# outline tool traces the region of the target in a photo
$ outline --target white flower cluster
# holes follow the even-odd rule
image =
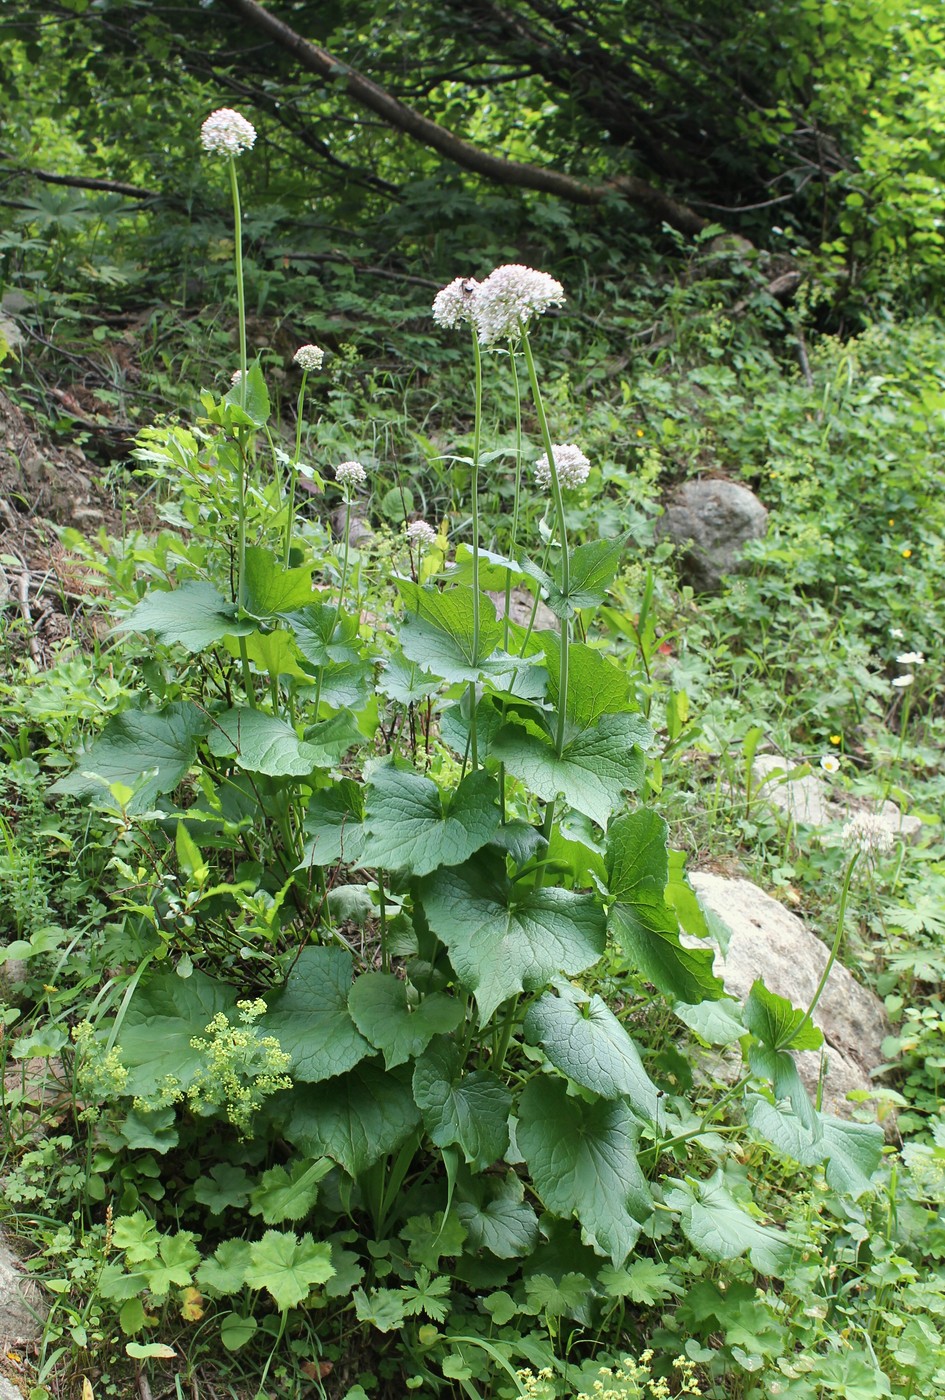
[[[324,351],[316,345],[307,344],[300,347],[296,352],[293,358],[295,364],[305,371],[317,371],[321,369],[324,359]]]
[[[914,682],[915,678],[913,674],[909,673],[894,678],[891,683],[893,687],[901,689],[911,686]]]
[[[501,340],[518,336],[532,317],[565,300],[564,290],[559,282],[548,274],[519,264],[498,266],[481,284],[474,279],[457,278],[438,293],[432,306],[436,323],[452,329],[464,321],[473,324],[482,345],[490,346]]]
[[[335,469],[335,478],[338,484],[346,487],[348,486],[363,485],[367,480],[367,474],[361,464],[356,461],[347,461],[338,465]]]
[[[436,323],[450,329],[455,328],[465,321],[473,321],[472,308],[474,296],[481,284],[475,279],[458,277],[437,293],[433,305],[433,318]]]
[[[437,536],[437,530],[422,518],[409,523],[405,528],[405,533],[409,544],[418,544],[418,547],[429,546],[435,543]]]
[[[253,147],[256,139],[256,131],[252,124],[239,113],[232,109],[224,108],[213,112],[202,124],[200,138],[205,151],[213,155],[219,154],[223,155],[236,156]]]
[[[920,651],[913,651],[899,654],[896,659],[897,663],[904,666],[923,665],[925,662],[925,655]]]
[[[590,462],[579,448],[571,444],[552,444],[552,450],[559,483],[562,489],[573,488],[581,485],[586,481],[590,471]],[[534,468],[535,483],[544,488],[551,487],[551,472],[547,454],[543,454],[537,461]]]
[[[868,812],[861,812],[854,815],[844,827],[842,833],[843,838],[847,845],[870,857],[887,853],[892,850],[895,840],[894,834],[888,825],[879,817]]]

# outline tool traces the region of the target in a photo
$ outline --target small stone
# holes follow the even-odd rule
[[[680,575],[698,592],[717,592],[721,589],[723,576],[738,572],[743,547],[748,541],[763,538],[767,529],[768,511],[745,485],[723,479],[689,480],[677,489],[656,525],[656,537],[667,537],[680,547]]]
[[[47,1311],[43,1302],[39,1287],[35,1282],[22,1274],[17,1258],[0,1237],[0,1349],[13,1344],[34,1341],[41,1336]]]

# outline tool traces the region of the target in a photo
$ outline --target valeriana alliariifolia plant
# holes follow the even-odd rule
[[[287,568],[289,564],[294,523],[294,507],[301,451],[301,440],[305,394],[309,372],[321,370],[324,359],[324,351],[319,347],[312,344],[307,344],[300,347],[295,353],[292,361],[302,369],[302,378],[297,401],[295,450],[289,465],[289,484],[285,533],[284,561]]]

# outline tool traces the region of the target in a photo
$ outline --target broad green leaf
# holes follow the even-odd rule
[[[483,1249],[502,1259],[523,1258],[530,1253],[538,1237],[538,1221],[534,1211],[524,1200],[524,1186],[519,1176],[512,1170],[502,1176],[484,1174],[473,1176],[460,1188],[456,1211],[466,1230],[470,1247],[476,1250]]]
[[[748,1120],[753,1129],[785,1155],[807,1167],[824,1161],[828,1183],[837,1191],[856,1199],[869,1189],[872,1176],[880,1164],[884,1142],[883,1130],[877,1125],[849,1122],[824,1113],[817,1114],[819,1132],[812,1131],[796,1116],[772,1104],[761,1095],[748,1095],[746,1101]]]
[[[368,772],[364,822],[366,835],[363,862],[373,867],[404,871],[422,876],[441,866],[458,865],[491,840],[500,825],[497,782],[482,770],[467,775],[451,795],[444,794],[434,782],[412,770],[400,768],[389,761],[375,763]]]
[[[408,580],[397,580],[407,610],[400,629],[400,642],[403,653],[426,670],[450,683],[478,680],[502,641],[503,632],[492,601],[480,594],[480,622],[478,646],[474,648],[473,619],[473,597],[471,588],[456,587],[445,590],[419,586]],[[510,658],[504,657],[504,669],[509,669],[512,663]]]
[[[339,611],[334,603],[311,603],[303,609],[286,614],[285,619],[292,628],[299,649],[308,662],[315,667],[359,661],[358,619],[353,615]]]
[[[164,1298],[172,1287],[185,1287],[191,1283],[194,1271],[199,1264],[201,1256],[194,1243],[194,1235],[188,1231],[180,1231],[176,1235],[162,1237],[159,1246],[159,1257],[141,1266],[147,1275],[149,1291],[157,1298]]]
[[[368,1041],[383,1053],[387,1069],[391,1069],[422,1054],[434,1036],[454,1031],[464,1015],[462,1002],[441,992],[434,992],[411,1004],[405,982],[390,973],[377,970],[359,975],[348,996],[348,1007],[355,1024]]]
[[[481,591],[503,592],[510,573],[513,584],[527,581],[530,576],[515,560],[480,547],[478,565],[478,585]],[[469,585],[473,580],[473,554],[470,546],[462,543],[457,546],[454,564],[446,571],[449,581]]]
[[[398,651],[393,654],[383,665],[376,687],[379,692],[391,700],[404,705],[418,704],[436,692],[439,685],[438,680],[432,679],[416,662],[411,661]]]
[[[546,588],[546,601],[553,614],[560,619],[572,617],[578,610],[597,607],[602,602],[623,560],[626,537],[610,540],[600,539],[581,544],[572,549],[569,556],[569,588],[564,592],[563,568],[560,559],[556,566],[553,579]]]
[[[115,631],[133,630],[154,633],[158,640],[168,645],[178,643],[191,653],[199,653],[227,636],[245,636],[257,629],[255,622],[248,619],[238,620],[236,606],[226,600],[209,582],[190,580],[171,590],[150,589],[140,602],[116,624]]]
[[[283,1050],[292,1057],[290,1072],[294,1080],[313,1083],[346,1073],[373,1051],[356,1027],[347,1006],[353,975],[353,956],[345,949],[337,947],[307,947],[302,950],[284,986],[268,996],[268,1012],[258,1023],[261,1031],[277,1038]]]
[[[814,1368],[806,1377],[825,1395],[836,1395],[842,1400],[882,1400],[893,1395],[889,1379],[876,1362],[858,1352],[841,1352],[816,1357]]]
[[[291,633],[282,628],[267,632],[256,631],[246,638],[244,644],[247,657],[257,670],[268,675],[287,676],[309,683],[312,677],[300,666],[301,654]],[[242,655],[239,644],[233,637],[226,639],[226,649],[235,659]]]
[[[214,1214],[220,1214],[229,1209],[239,1210],[247,1204],[252,1183],[243,1167],[225,1163],[218,1163],[210,1169],[209,1175],[199,1177],[194,1186],[194,1198]]]
[[[564,983],[558,983],[558,995],[548,992],[530,1007],[524,1022],[525,1039],[541,1046],[553,1064],[571,1079],[607,1099],[626,1098],[637,1114],[654,1122],[657,1116],[659,1102],[657,1088],[648,1077],[636,1047],[624,1028],[598,995],[590,996]]]
[[[252,1339],[258,1327],[256,1320],[251,1316],[244,1316],[231,1312],[224,1317],[220,1325],[220,1340],[223,1346],[231,1352],[238,1350]]]
[[[541,987],[556,973],[576,974],[598,961],[605,944],[604,916],[594,897],[553,887],[536,889],[530,884],[512,884],[506,873],[504,858],[490,853],[481,853],[461,867],[439,870],[421,883],[421,902],[431,929],[447,947],[452,965],[465,987],[476,995],[481,1021],[485,1022],[500,1003],[521,991]]]
[[[175,1349],[168,1344],[155,1342],[146,1343],[126,1342],[125,1351],[128,1356],[134,1359],[174,1359],[177,1355]]]
[[[245,1281],[251,1288],[267,1290],[281,1311],[296,1306],[306,1298],[314,1286],[326,1282],[333,1273],[330,1245],[316,1242],[309,1233],[299,1238],[291,1233],[268,1230],[261,1239],[250,1246],[250,1261],[245,1274]]]
[[[301,739],[290,724],[262,710],[241,707],[230,709],[215,717],[207,739],[211,753],[218,757],[233,757],[239,767],[251,772],[273,777],[306,777],[316,770],[334,766],[346,751],[361,739],[350,715],[340,714],[313,727],[308,740]]]
[[[607,852],[608,886],[612,901],[607,928],[623,949],[635,969],[666,994],[692,1004],[724,995],[723,983],[712,974],[713,951],[681,946],[675,912],[664,900],[668,871],[665,821],[648,809],[642,809],[616,820],[608,834]]]
[[[312,565],[302,568],[287,568],[273,552],[261,546],[251,546],[246,549],[245,585],[246,593],[246,611],[256,618],[270,620],[278,614],[287,613],[311,604],[313,595]]]
[[[240,1292],[244,1286],[246,1271],[250,1264],[250,1243],[240,1239],[226,1239],[218,1246],[211,1257],[205,1258],[198,1268],[195,1276],[198,1286],[213,1297],[230,1296]]]
[[[776,1100],[789,1100],[796,1114],[813,1133],[818,1134],[820,1130],[816,1112],[798,1071],[793,1054],[787,1050],[779,1050],[751,1041],[748,1050],[748,1063],[753,1073],[760,1078],[768,1080],[772,1085]]]
[[[461,1053],[454,1043],[444,1040],[432,1046],[415,1067],[413,1078],[413,1093],[431,1140],[439,1147],[458,1145],[475,1171],[483,1170],[504,1155],[509,1145],[508,1119],[511,1108],[511,1095],[495,1074],[485,1070],[464,1073]]]
[[[794,1008],[788,1000],[768,990],[762,981],[755,980],[743,1010],[745,1025],[759,1041],[775,1050],[816,1050],[823,1045],[823,1032],[807,1018],[805,1011]]]
[[[398,1329],[403,1325],[405,1317],[405,1300],[403,1291],[382,1287],[371,1289],[369,1294],[360,1288],[355,1289],[352,1296],[355,1307],[355,1315],[360,1322],[369,1324],[385,1334]]]
[[[218,1012],[229,1012],[235,1007],[236,995],[234,989],[196,970],[189,978],[183,979],[170,972],[158,973],[139,984],[132,997],[120,1030],[118,1041],[122,1062],[129,1070],[126,1093],[144,1098],[152,1096],[167,1077],[174,1078],[185,1091],[204,1062],[199,1051],[192,1048],[191,1039],[205,1035],[208,1024]]]
[[[368,660],[358,660],[341,663],[332,663],[323,667],[319,694],[320,702],[337,709],[359,709],[365,702],[370,692],[373,676],[373,664]]]
[[[537,732],[535,728],[509,724],[500,731],[490,748],[492,756],[504,762],[509,772],[526,784],[545,802],[563,794],[566,802],[602,826],[606,825],[625,792],[636,790],[642,783],[645,770],[643,748],[653,735],[645,720],[633,714],[603,714],[595,726],[579,733],[564,746],[561,757],[557,757],[551,736]]]
[[[237,409],[246,416],[250,425],[261,428],[267,423],[271,410],[269,395],[264,376],[258,361],[254,361],[247,366],[245,386],[239,382],[235,383],[224,397],[223,402]]]
[[[698,1182],[672,1180],[665,1194],[665,1202],[671,1209],[679,1212],[681,1226],[686,1236],[703,1257],[715,1261],[730,1260],[747,1253],[754,1267],[762,1273],[783,1277],[794,1251],[792,1244],[781,1231],[764,1224],[747,1213],[730,1193],[724,1182],[723,1171],[720,1167],[708,1181]]]
[[[568,654],[568,687],[566,709],[567,719],[575,730],[586,730],[605,714],[619,714],[633,708],[629,702],[629,674],[600,652],[585,644],[571,642]],[[560,650],[549,635],[544,659],[549,678],[549,697],[558,705],[560,687]],[[649,735],[641,732],[640,743],[647,743]]]
[[[669,1264],[648,1258],[639,1258],[621,1269],[605,1268],[600,1271],[599,1282],[609,1297],[627,1298],[636,1305],[652,1308],[667,1301],[674,1295],[679,1295],[683,1290],[674,1278]]]
[[[322,1085],[308,1086],[294,1091],[284,1135],[302,1151],[313,1157],[328,1156],[339,1163],[352,1177],[357,1177],[377,1160],[398,1147],[417,1125],[419,1116],[408,1082],[395,1073],[383,1071],[378,1064],[368,1062]]]
[[[572,1272],[555,1279],[546,1274],[536,1273],[525,1279],[527,1311],[544,1317],[580,1317],[584,1311],[590,1287],[590,1280],[584,1274]]]
[[[639,1236],[642,1222],[652,1213],[652,1199],[636,1158],[638,1126],[627,1105],[619,1101],[599,1100],[590,1104],[581,1099],[569,1097],[565,1082],[539,1075],[527,1084],[520,1100],[516,1140],[529,1168],[535,1190],[547,1208],[566,1219],[575,1214],[581,1225],[583,1238],[599,1253],[609,1255],[615,1266],[622,1264]]]
[[[364,846],[363,813],[363,787],[352,779],[344,779],[331,787],[317,790],[310,799],[303,822],[303,828],[306,838],[305,857],[300,868],[306,868],[311,865],[326,866],[343,862],[347,864],[360,864]]]
[[[745,1035],[745,1027],[741,1019],[741,1006],[730,998],[725,997],[692,1005],[677,1001],[673,1008],[675,1014],[708,1045],[723,1046],[735,1043]]]
[[[261,1216],[266,1224],[279,1224],[287,1220],[296,1221],[304,1219],[312,1209],[318,1197],[318,1184],[332,1168],[332,1163],[324,1158],[311,1162],[303,1158],[288,1168],[278,1165],[265,1171],[250,1196],[249,1214]]]
[[[137,789],[128,806],[131,813],[148,810],[159,795],[172,791],[185,777],[194,760],[198,739],[205,735],[210,725],[210,719],[190,702],[175,702],[161,711],[129,709],[111,719],[89,750],[79,756],[74,772],[53,784],[49,792],[71,795],[81,799],[106,795],[106,786],[116,782]],[[143,774],[151,775],[141,784]]]

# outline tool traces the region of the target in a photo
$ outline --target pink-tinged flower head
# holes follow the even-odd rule
[[[480,285],[477,279],[458,277],[439,291],[434,300],[432,309],[434,321],[439,325],[452,329],[464,322],[473,321],[472,308],[475,295]]]
[[[321,369],[324,359],[324,351],[319,347],[311,344],[307,344],[300,347],[295,353],[293,360],[303,371],[316,371]]]
[[[421,547],[433,545],[437,538],[437,530],[425,520],[419,519],[408,524],[405,528],[405,533],[409,544],[415,544]]]
[[[559,485],[564,489],[578,487],[586,481],[590,471],[590,462],[579,448],[571,444],[563,445],[553,443],[552,448]],[[534,473],[536,484],[547,489],[551,483],[551,473],[547,454],[543,454],[535,464]]]
[[[202,125],[200,139],[205,150],[210,154],[237,156],[254,145],[257,133],[252,124],[239,113],[232,109],[224,108],[212,112]]]
[[[344,488],[365,484],[367,480],[367,474],[361,464],[356,461],[347,461],[335,467],[335,481]]]
[[[541,314],[553,305],[561,305],[565,300],[564,290],[560,283],[548,274],[516,263],[497,267],[476,291],[472,299],[472,316],[481,345],[490,346],[500,340],[517,337],[532,317]]]

